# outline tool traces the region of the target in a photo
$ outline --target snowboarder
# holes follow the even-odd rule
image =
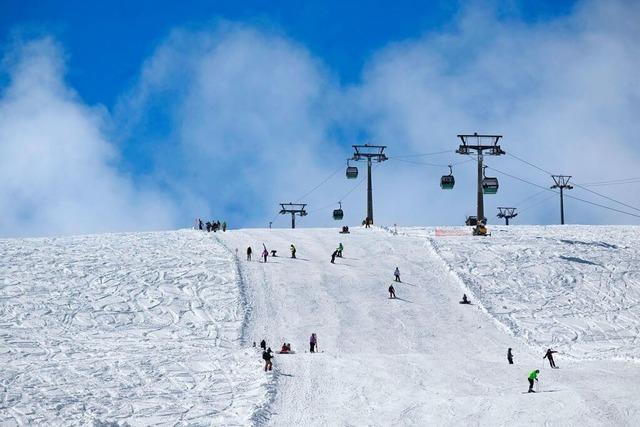
[[[264,352],[266,349],[266,341],[263,339],[260,343],[260,347]]]
[[[547,358],[549,361],[551,368],[557,368],[554,361],[552,354],[557,352],[550,349],[548,349],[542,359]]]
[[[292,243],[290,246],[291,254],[291,258],[296,258],[296,249],[294,245]]]
[[[389,298],[392,299],[396,299],[395,290],[393,286],[394,285],[390,285],[388,289],[390,295]]]
[[[530,373],[528,377],[529,387],[528,393],[536,392],[533,390],[534,384],[534,379],[537,383],[538,381],[537,375],[541,372],[537,369],[531,372]]]
[[[262,253],[262,256],[265,264],[267,262],[268,252],[266,248],[265,248]]]
[[[252,252],[252,248],[249,246],[247,249],[246,254],[247,252],[247,261],[251,261]]]
[[[312,333],[310,337],[310,352],[312,353],[317,352],[317,338],[316,333]]]
[[[277,257],[277,250],[271,250],[271,255],[269,256],[273,257]]]
[[[395,282],[401,282],[400,277],[400,272],[398,267],[397,266],[394,272],[395,280]]]
[[[343,243],[339,243],[339,245],[337,249],[336,250],[336,256],[342,258],[342,252],[344,248],[342,244]]]
[[[271,348],[269,347],[268,349],[263,352],[262,357],[264,361],[265,359],[265,369],[264,367],[265,372],[273,370],[272,369],[272,357],[273,357]]]
[[[467,294],[463,294],[462,301],[460,301],[460,304],[471,304],[471,303],[468,299],[466,295]]]
[[[509,364],[513,364],[513,361],[512,348],[508,348],[507,356],[508,362]]]
[[[337,250],[333,252],[331,256],[331,263],[334,264],[335,264],[335,259],[337,255]]]

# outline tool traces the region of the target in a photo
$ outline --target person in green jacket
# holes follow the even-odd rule
[[[536,369],[529,374],[528,378],[529,384],[529,388],[528,392],[531,393],[536,391],[533,390],[534,384],[534,379],[537,383],[538,379],[537,377],[540,372],[540,371]]]
[[[343,247],[342,243],[339,243],[339,245],[337,249],[336,248],[337,256],[338,257],[342,258],[342,252],[344,248]]]

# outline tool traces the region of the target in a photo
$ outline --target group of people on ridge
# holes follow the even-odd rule
[[[210,231],[217,232],[219,229],[226,233],[227,227],[226,222],[214,221],[207,221],[205,224],[199,217],[196,221],[197,230],[198,229],[202,231],[206,230],[208,232],[212,232]]]

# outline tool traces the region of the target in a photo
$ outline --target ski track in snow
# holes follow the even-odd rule
[[[564,354],[581,359],[623,359],[640,361],[640,227],[628,226],[565,226],[534,227],[528,226],[492,227],[492,236],[481,238],[470,236],[434,237],[434,228],[400,228],[399,233],[406,236],[422,237],[428,240],[436,251],[468,288],[470,292],[495,319],[532,346],[560,346]]]
[[[252,350],[241,347],[240,338],[244,315],[237,268],[233,255],[211,237],[195,230],[162,233],[116,234],[61,238],[0,240],[0,425],[149,425],[246,425],[265,397],[268,382],[259,372],[260,365]]]

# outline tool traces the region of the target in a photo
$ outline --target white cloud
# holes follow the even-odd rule
[[[0,207],[3,217],[0,223],[0,236],[26,236],[160,228],[174,225],[171,204],[159,194],[147,188],[141,189],[128,177],[118,169],[118,148],[104,136],[103,129],[109,119],[105,109],[98,107],[88,107],[63,83],[64,67],[60,50],[50,38],[15,46],[3,62],[10,79],[0,98]]]

